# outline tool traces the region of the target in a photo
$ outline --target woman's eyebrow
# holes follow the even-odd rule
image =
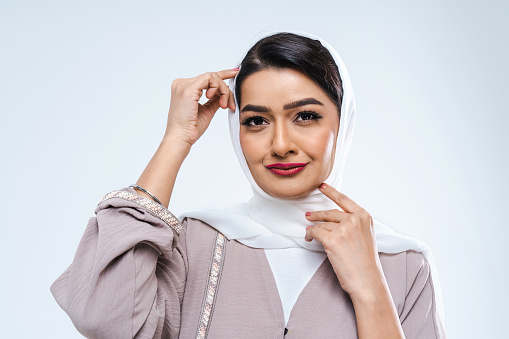
[[[284,109],[287,110],[295,108],[302,106],[313,104],[319,105],[323,106],[323,103],[314,98],[307,98],[305,99],[304,99],[292,102],[283,106]]]
[[[272,111],[270,109],[264,106],[248,104],[242,108],[240,112],[242,113],[246,111],[260,112],[264,112],[264,113]]]
[[[323,106],[323,103],[314,98],[305,98],[307,99],[303,99],[292,102],[284,105],[283,107],[286,111],[287,110],[307,105],[314,104]],[[267,107],[266,106],[254,105],[248,104],[241,109],[241,113],[246,111],[259,112],[266,113],[272,111]]]

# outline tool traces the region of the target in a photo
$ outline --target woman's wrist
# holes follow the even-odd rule
[[[187,141],[184,137],[179,134],[175,132],[166,132],[163,137],[161,143],[160,147],[167,148],[171,148],[175,154],[182,154],[185,158],[188,154],[191,148],[192,148],[192,144]]]
[[[372,286],[372,288],[350,296],[355,310],[359,338],[405,338],[402,330],[397,311],[388,286],[385,279]]]
[[[371,270],[369,270],[369,274],[363,276],[363,279],[354,285],[357,287],[355,291],[349,292],[350,297],[354,303],[358,303],[364,305],[370,304],[374,303],[379,302],[381,297],[386,297],[387,293],[390,295],[389,287],[382,269],[381,264],[377,263],[377,265]]]
[[[354,306],[358,305],[361,307],[365,307],[379,303],[382,300],[387,298],[387,295],[390,295],[387,285],[386,287],[383,282],[379,282],[362,291],[355,293],[351,293],[350,297]]]
[[[185,141],[178,135],[174,133],[172,134],[165,134],[157,150],[138,180],[136,184],[151,192],[165,207],[168,207],[178,172],[183,162],[187,156],[191,148],[191,144]],[[138,194],[149,197],[143,192],[139,191]]]

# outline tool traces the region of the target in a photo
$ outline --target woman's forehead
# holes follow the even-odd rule
[[[248,76],[242,84],[241,91],[242,102],[241,105],[241,112],[245,110],[243,106],[250,105],[271,105],[273,109],[291,109],[302,105],[302,103],[310,104],[323,105],[333,104],[326,93],[310,78],[303,73],[292,69],[264,69]]]

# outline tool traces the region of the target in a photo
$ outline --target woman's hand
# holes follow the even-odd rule
[[[235,103],[233,94],[224,81],[224,80],[232,78],[238,73],[238,69],[231,69],[217,72],[209,72],[193,78],[183,79],[175,79],[172,84],[171,89],[171,97],[167,127],[165,135],[175,137],[186,142],[191,146],[198,140],[208,127],[215,113],[220,107],[224,109],[229,108],[235,111]],[[205,94],[209,100],[203,105],[199,103],[203,90],[207,90]]]
[[[179,169],[187,156],[192,146],[206,130],[218,107],[235,109],[234,96],[223,80],[233,78],[238,72],[237,68],[218,72],[206,73],[190,79],[177,79],[173,81],[171,88],[171,99],[166,132],[161,144],[136,183],[155,195],[164,206],[168,206]],[[203,105],[199,103],[203,90],[206,90],[206,96],[209,100]],[[151,197],[138,190],[139,195],[149,198]]]
[[[319,189],[339,206],[344,211],[334,210],[306,213],[306,218],[311,221],[324,221],[317,225],[308,227],[306,234],[306,241],[315,239],[323,244],[329,260],[342,287],[350,296],[354,307],[357,325],[357,330],[359,339],[388,338],[405,338],[394,303],[379,260],[372,218],[369,213],[345,195],[328,185],[322,184]]]
[[[329,198],[337,204],[343,211],[337,209],[325,211],[307,212],[305,217],[311,221],[324,222],[317,225],[308,227],[305,237],[307,241],[315,239],[323,244],[326,254],[343,289],[352,297],[360,297],[369,296],[379,291],[385,280],[378,255],[372,219],[369,213],[345,195],[339,192],[331,186],[322,183],[319,189]]]

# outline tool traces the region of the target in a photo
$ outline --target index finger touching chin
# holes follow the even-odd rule
[[[334,202],[344,211],[348,213],[354,213],[363,211],[364,209],[344,194],[338,191],[333,187],[323,182],[319,187],[320,191]]]

